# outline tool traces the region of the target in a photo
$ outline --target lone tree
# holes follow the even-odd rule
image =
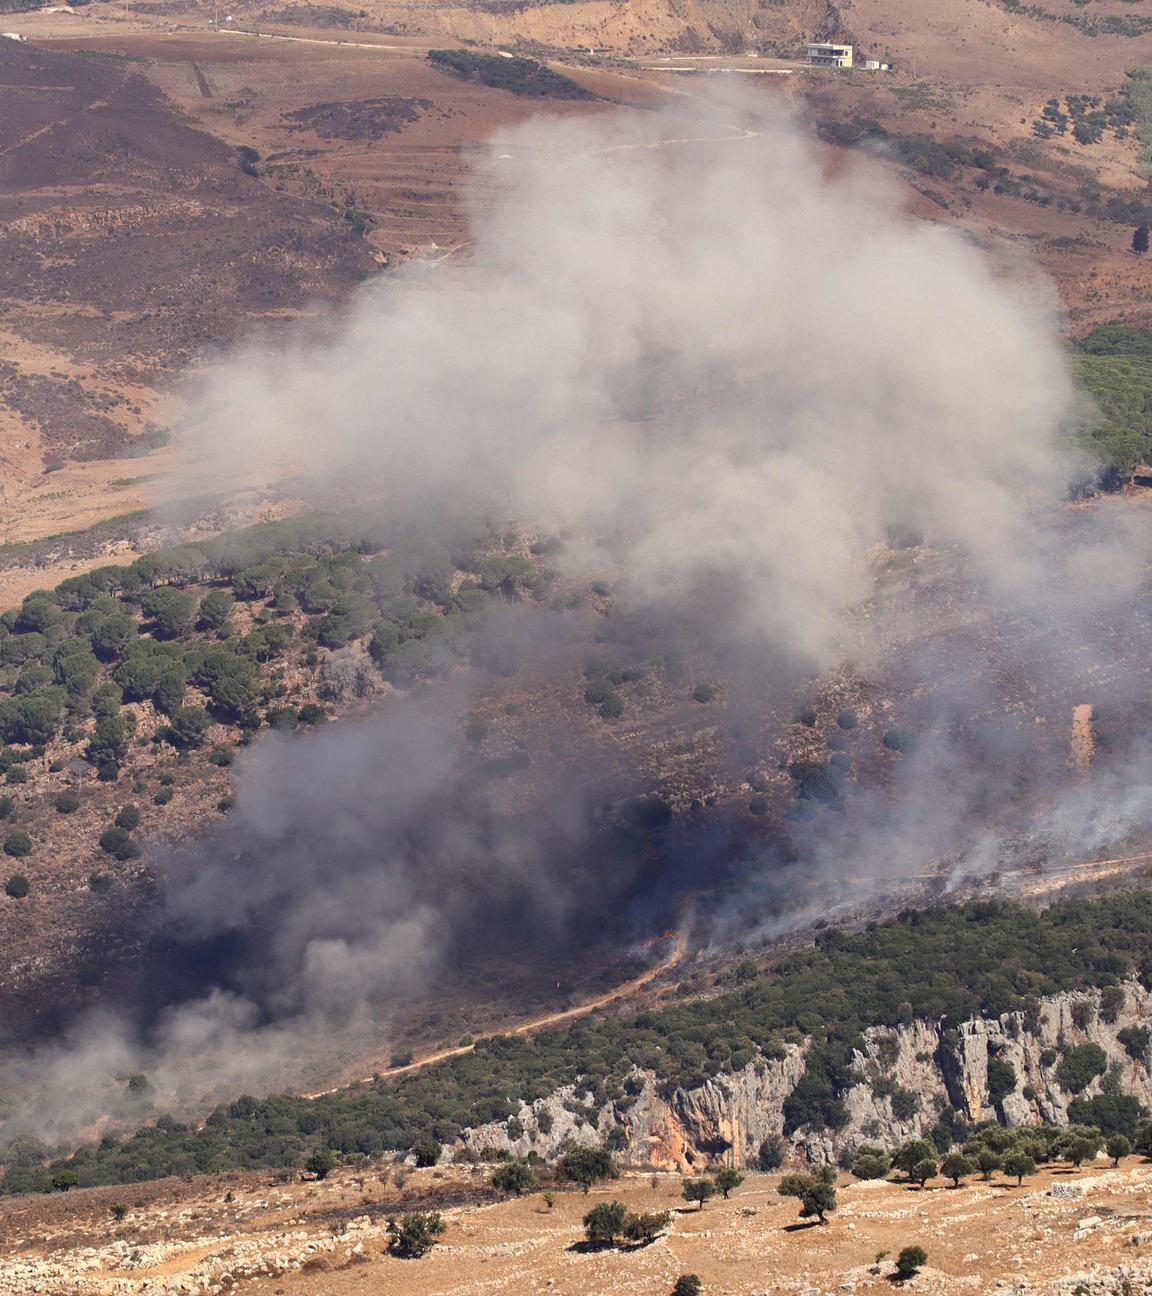
[[[583,1218],[586,1239],[589,1244],[596,1246],[613,1246],[623,1234],[628,1220],[628,1211],[622,1202],[615,1200],[609,1202],[601,1202],[587,1212]]]
[[[698,1203],[698,1208],[703,1209],[704,1204],[716,1194],[717,1184],[711,1179],[707,1178],[687,1179],[682,1186],[682,1195],[686,1201]]]
[[[1016,1150],[1010,1152],[1004,1157],[1003,1168],[1005,1174],[1016,1177],[1018,1188],[1021,1184],[1023,1177],[1032,1175],[1036,1173],[1036,1165],[1031,1155],[1023,1151]]]
[[[713,1177],[716,1188],[720,1191],[725,1200],[729,1199],[730,1192],[741,1186],[744,1181],[744,1176],[733,1168],[725,1167],[717,1171]]]
[[[537,1176],[533,1168],[526,1161],[511,1161],[503,1164],[495,1170],[491,1178],[491,1185],[499,1191],[513,1194],[518,1197],[534,1188],[537,1183]]]
[[[604,1149],[588,1145],[578,1145],[570,1150],[558,1163],[558,1169],[562,1178],[578,1184],[582,1187],[586,1195],[597,1182],[606,1179],[615,1179],[619,1177],[619,1171],[611,1155]]]
[[[1131,249],[1134,254],[1142,255],[1147,253],[1149,249],[1149,227],[1146,225],[1140,225],[1134,229],[1131,245]]]
[[[934,1157],[925,1157],[914,1165],[909,1177],[923,1189],[928,1179],[933,1178],[938,1172],[937,1162]]]
[[[418,1168],[425,1168],[437,1165],[440,1159],[442,1150],[440,1143],[430,1136],[424,1136],[416,1141],[411,1150]]]
[[[801,1203],[800,1218],[809,1218],[815,1215],[821,1226],[827,1222],[826,1216],[837,1209],[834,1167],[824,1166],[814,1174],[792,1174],[784,1176],[777,1189],[779,1195],[797,1197]]]
[[[389,1249],[396,1256],[406,1259],[419,1259],[428,1253],[437,1243],[447,1229],[440,1212],[415,1212],[388,1220],[387,1229],[390,1238]]]
[[[309,1157],[305,1164],[305,1169],[314,1175],[317,1180],[324,1180],[333,1168],[335,1163],[334,1155],[329,1150],[318,1150]]]
[[[1132,1152],[1132,1143],[1125,1135],[1119,1134],[1111,1137],[1107,1140],[1105,1149],[1108,1156],[1112,1158],[1114,1166],[1118,1166],[1120,1160]]]
[[[941,1174],[953,1180],[953,1186],[958,1188],[961,1179],[973,1173],[977,1168],[974,1162],[960,1152],[951,1152],[943,1160],[940,1167]]]
[[[928,1257],[926,1252],[922,1247],[914,1245],[902,1249],[896,1258],[896,1275],[899,1279],[904,1280],[914,1276],[922,1266],[926,1265]]]

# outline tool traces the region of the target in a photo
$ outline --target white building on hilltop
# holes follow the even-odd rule
[[[806,47],[806,52],[809,62],[816,66],[853,67],[853,47],[849,45],[843,45],[830,43],[809,43]]]

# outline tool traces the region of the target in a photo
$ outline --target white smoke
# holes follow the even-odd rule
[[[631,112],[580,120],[540,117],[494,138],[471,186],[474,241],[466,261],[392,274],[364,291],[323,337],[303,335],[285,349],[247,348],[213,370],[198,394],[186,434],[212,473],[232,478],[271,464],[377,488],[384,502],[454,504],[577,535],[572,551],[589,563],[612,553],[631,593],[681,602],[706,585],[732,589],[733,635],[750,634],[813,664],[827,664],[843,645],[842,611],[869,592],[869,552],[897,525],[969,554],[981,575],[1015,594],[1036,584],[1051,556],[1037,523],[1076,469],[1061,431],[1072,397],[1048,289],[1033,276],[1005,273],[954,231],[918,222],[901,210],[902,193],[867,163],[834,166],[785,113],[748,98],[710,102],[707,115],[732,126],[703,143],[667,142],[669,121]]]
[[[474,239],[465,257],[399,271],[362,290],[339,317],[274,348],[255,342],[225,359],[194,387],[185,430],[197,486],[294,472],[410,515],[472,511],[569,536],[563,560],[588,570],[611,564],[625,599],[690,609],[720,641],[820,670],[851,652],[877,661],[898,626],[855,614],[873,591],[873,558],[893,527],[920,534],[953,556],[993,607],[1018,606],[1049,622],[1130,590],[1145,544],[1083,516],[1071,542],[1059,499],[1081,466],[1064,433],[1073,398],[1050,289],[1024,266],[995,264],[958,233],[911,219],[900,190],[867,161],[834,163],[787,115],[750,97],[703,100],[699,142],[662,115],[622,112],[581,120],[543,116],[497,136],[477,163],[469,197]],[[269,944],[263,1002],[301,1013],[310,1033],[338,1007],[345,1017],[435,971],[446,932],[493,895],[525,896],[548,939],[563,925],[574,893],[548,850],[577,859],[587,824],[581,799],[567,786],[534,834],[454,814],[452,744],[402,718],[259,750],[245,765],[234,824],[256,866],[238,871],[223,853],[186,870],[171,900],[181,921],[208,934],[239,929],[269,907],[281,919]],[[67,1082],[129,1066],[154,1072],[167,1097],[228,1058],[235,1089],[286,1082],[293,1027],[256,1030],[250,1001],[218,994],[175,1010],[143,1051],[123,1028],[91,1030],[52,1056]],[[953,746],[927,743],[899,801],[866,800],[857,819],[811,846],[823,879],[842,869],[914,872],[919,854],[947,850],[989,792],[985,770],[955,764]],[[978,853],[991,860],[997,846],[981,835]],[[427,835],[413,853],[411,823]]]

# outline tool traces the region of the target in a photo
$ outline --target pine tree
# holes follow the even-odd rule
[[[1149,248],[1149,228],[1146,224],[1136,227],[1133,233],[1131,247],[1132,252],[1136,254],[1144,254],[1148,252]]]

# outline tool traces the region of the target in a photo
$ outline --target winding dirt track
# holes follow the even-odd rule
[[[405,1065],[390,1068],[380,1074],[386,1078],[393,1078],[417,1071],[444,1060],[473,1052],[478,1042],[500,1035],[527,1035],[547,1027],[582,1017],[620,1000],[634,995],[680,963],[688,952],[690,922],[686,920],[677,933],[672,948],[663,960],[632,979],[617,986],[604,994],[573,1007],[536,1017],[509,1029],[487,1032],[476,1037],[472,1044],[455,1046],[428,1055]],[[318,1098],[346,1087],[346,1083],[331,1088],[306,1094],[305,1098]],[[371,1081],[374,1077],[363,1077],[364,1082]]]

